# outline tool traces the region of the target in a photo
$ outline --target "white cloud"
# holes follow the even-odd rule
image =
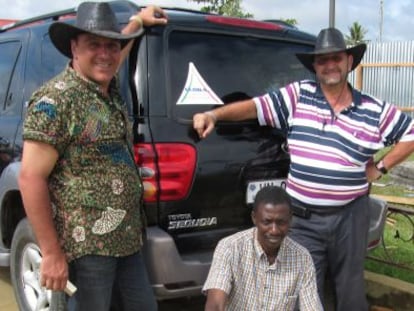
[[[395,40],[414,40],[414,21],[412,17],[414,13],[414,0],[351,0],[343,1],[335,0],[335,26],[343,32],[348,34],[348,27],[356,21],[369,31],[365,38],[376,41],[379,37],[381,21],[380,14],[380,4],[383,4],[382,37],[384,41]],[[242,7],[248,12],[253,13],[256,19],[269,19],[292,18],[297,20],[301,29],[314,34],[318,33],[320,29],[329,27],[329,11],[331,0],[242,0]],[[43,0],[39,1],[21,0],[0,0],[0,18],[19,19],[31,17],[53,11],[73,7],[79,4],[82,0]],[[153,4],[171,7],[199,8],[202,6],[192,1],[182,0],[138,0],[134,2],[142,5]]]

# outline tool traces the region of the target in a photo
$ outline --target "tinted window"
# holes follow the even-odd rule
[[[0,106],[0,112],[4,113],[5,109],[6,111],[12,103],[12,94],[8,95],[12,80],[12,78],[20,52],[21,48],[21,43],[17,41],[8,42],[0,43]]]
[[[42,66],[42,81],[45,82],[49,80],[61,72],[69,61],[69,59],[67,58],[56,49],[52,43],[49,36],[45,35],[43,38],[42,47],[42,54],[41,58]]]
[[[262,94],[296,80],[309,77],[308,73],[295,57],[295,53],[310,48],[302,45],[280,41],[256,38],[249,38],[215,34],[175,31],[170,34],[169,41],[169,57],[170,75],[169,79],[171,94],[170,99],[174,101],[172,106],[175,107],[175,113],[177,117],[187,119],[191,118],[194,112],[209,109],[213,106],[205,105],[174,105],[180,96],[186,82],[190,62],[194,63],[197,70],[214,92],[225,102],[248,98]]]

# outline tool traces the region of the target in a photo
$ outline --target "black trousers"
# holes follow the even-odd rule
[[[318,292],[323,303],[324,284],[328,269],[334,289],[336,298],[336,311],[368,311],[368,305],[366,297],[364,275],[364,263],[366,254],[369,225],[369,203],[368,196],[363,196],[340,208],[332,207],[326,207],[327,212],[323,212],[323,206],[317,206],[309,212],[293,218],[289,236],[308,249],[312,256],[315,265],[317,276]],[[302,209],[309,207],[294,199],[291,204]]]

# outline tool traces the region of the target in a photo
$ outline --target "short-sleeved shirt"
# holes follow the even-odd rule
[[[109,97],[103,96],[96,83],[84,79],[69,66],[65,70],[34,93],[30,101],[24,125],[23,136],[24,140],[43,142],[54,147],[58,153],[58,160],[49,178],[49,187],[55,222],[58,234],[69,261],[85,255],[127,256],[139,250],[142,243],[141,239],[142,217],[140,208],[142,188],[141,182],[132,151],[131,127],[125,106],[118,91],[115,79],[111,84]]]
[[[314,264],[308,251],[303,247],[288,237],[284,238],[274,263],[270,265],[266,255],[257,240],[256,227],[237,233],[223,239],[217,245],[208,276],[203,288],[203,292],[212,289],[219,289],[228,294],[228,303],[226,310],[248,311],[257,310],[280,310],[287,311],[294,310],[298,298],[301,311],[316,311],[323,310],[318,294]]]
[[[259,97],[254,98],[257,110],[259,123],[282,129],[286,132],[291,162],[287,183],[287,192],[293,197],[305,203],[320,206],[339,206],[344,205],[367,193],[369,185],[367,181],[365,169],[368,162],[378,150],[400,141],[414,141],[414,122],[408,115],[402,113],[395,106],[353,89],[353,102],[347,109],[335,114],[324,96],[319,84],[313,81],[303,80],[288,85],[278,90]]]

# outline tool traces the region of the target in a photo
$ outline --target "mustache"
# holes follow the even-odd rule
[[[341,70],[337,68],[333,68],[335,69],[326,69],[321,72],[324,74],[337,73],[341,73]]]

